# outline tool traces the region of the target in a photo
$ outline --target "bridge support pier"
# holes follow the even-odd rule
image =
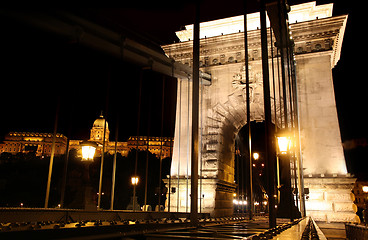
[[[359,217],[356,215],[357,207],[353,202],[353,195],[351,191],[357,178],[355,178],[345,175],[330,174],[330,175],[319,174],[317,175],[308,175],[304,176],[304,184],[305,188],[309,189],[309,193],[307,195],[306,203],[307,215],[313,217],[313,220],[327,222],[359,222]]]

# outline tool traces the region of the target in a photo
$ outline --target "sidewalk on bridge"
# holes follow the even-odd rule
[[[301,239],[302,235],[303,232],[306,226],[308,219],[309,218],[306,218],[304,219],[296,225],[292,226],[291,228],[284,231],[272,238],[272,239],[277,240],[290,240]],[[279,220],[278,218],[277,220]]]
[[[320,222],[316,222],[316,223],[323,233],[327,239],[328,240],[339,240],[346,239],[346,234],[345,227],[344,223],[332,223]]]
[[[301,239],[303,233],[307,224],[310,219],[309,217],[306,217],[296,225],[292,226],[291,228],[286,230],[287,231],[282,232],[278,235],[275,236],[271,239],[276,240],[293,240],[297,239],[297,240]],[[327,238],[317,224],[316,229],[320,240],[327,240],[331,238]],[[285,221],[285,219],[281,219],[284,221]],[[342,238],[338,238],[336,239],[340,239]],[[277,219],[278,221],[280,220],[278,219]],[[316,226],[316,221],[315,224]]]

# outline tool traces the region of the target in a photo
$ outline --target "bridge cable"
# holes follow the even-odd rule
[[[244,185],[245,181],[244,177],[245,175],[245,166],[244,166],[245,164],[244,159],[240,153],[239,144],[239,138],[238,140],[238,144],[239,156],[240,156],[239,160],[240,160],[239,162],[241,170],[241,196],[243,203],[244,201],[244,189],[245,183]],[[244,205],[242,205],[242,213],[244,213],[245,212],[244,207]],[[250,209],[250,204],[249,207]],[[250,124],[249,122],[248,124]]]
[[[111,195],[110,206],[110,210],[114,210],[114,203],[115,191],[116,173],[116,172],[117,152],[118,139],[119,131],[119,111],[116,111],[117,116],[116,117],[115,136],[114,148],[113,165],[112,180]],[[116,108],[118,108],[117,105]]]
[[[169,158],[171,162],[169,172],[169,183],[168,190],[168,212],[171,212],[171,193],[172,189],[171,184],[172,172],[171,174],[172,158],[172,151],[173,143],[171,139],[169,139]],[[172,130],[173,128],[172,123],[173,123],[172,119],[171,106],[170,107],[169,116],[170,114],[169,121],[170,121],[169,128],[170,128],[169,132],[170,137],[173,135]],[[172,58],[172,68],[171,77],[174,78],[174,64],[175,62]],[[170,55],[171,57],[171,54]]]
[[[52,143],[51,154],[49,164],[48,178],[47,183],[45,201],[44,208],[48,208],[48,206],[50,190],[53,167],[53,166],[55,151],[56,137],[58,125],[59,116],[60,106],[60,92],[56,97],[56,107],[54,125],[54,130],[52,139]]]
[[[159,197],[158,202],[159,208],[158,210],[160,213],[161,209],[161,198],[162,198],[161,194],[162,170],[162,157],[163,139],[163,130],[164,114],[165,88],[165,80],[166,78],[163,74],[162,79],[162,95],[161,114],[161,127],[160,146],[160,157],[159,176]]]
[[[281,52],[278,51],[280,50],[277,46],[276,51],[276,56],[277,64],[276,62],[277,68],[278,87],[279,101],[279,107],[280,129],[286,128],[286,124],[284,127],[284,114],[285,114],[283,106],[284,101],[283,100],[284,96],[282,95],[283,91],[282,92],[283,87],[282,82],[282,78],[280,75],[282,71],[280,71],[280,69],[282,66],[279,60],[280,56],[281,56]],[[277,189],[277,200],[278,200],[277,204],[280,204],[280,192],[279,188],[281,184],[280,179],[280,160],[277,155],[277,176],[278,174],[277,181],[278,181],[277,184],[278,188]]]
[[[152,101],[150,100],[151,96],[151,91],[149,91],[149,97],[147,98],[148,102],[148,115],[147,128],[147,132],[146,151],[146,155],[145,174],[145,186],[144,205],[144,211],[148,211],[147,205],[147,201],[148,183],[148,176],[149,158],[149,151],[150,133],[150,129],[151,123],[150,125],[151,119],[151,105]]]
[[[180,189],[180,169],[181,151],[181,118],[182,102],[181,104],[182,96],[182,80],[180,79],[178,79],[179,84],[178,89],[179,97],[178,102],[179,100],[179,109],[178,113],[179,113],[178,134],[179,137],[178,142],[178,158],[177,162],[178,162],[177,181],[177,212],[179,212],[179,201],[180,193],[179,195]],[[174,139],[175,141],[177,140],[175,139]]]
[[[187,84],[187,102],[188,106],[187,111],[187,150],[187,163],[186,182],[186,212],[188,212],[189,196],[189,168],[190,154],[189,154],[191,149],[190,134],[190,127],[189,129],[190,123],[190,79],[188,79]]]
[[[140,71],[139,79],[139,83],[138,102],[137,123],[137,127],[136,146],[135,164],[134,173],[134,177],[137,177],[138,158],[139,145],[140,119],[141,106],[142,92],[142,81],[144,73],[142,68]],[[133,207],[133,211],[135,211],[136,187],[137,184],[133,184],[133,204],[132,202]]]
[[[178,131],[179,138],[178,141],[178,158],[177,162],[178,162],[177,181],[177,212],[179,212],[179,207],[180,203],[179,199],[180,195],[180,171],[181,153],[181,121],[182,103],[182,81],[179,77],[178,79],[179,85],[177,88],[178,88],[179,98],[179,112],[178,110],[179,116],[179,121],[178,126],[179,124]],[[182,58],[183,54],[181,51],[180,58],[180,62],[182,62]]]
[[[253,172],[252,161],[252,144],[251,146],[252,141],[250,117],[251,112],[250,105],[250,91],[249,70],[249,64],[248,49],[247,28],[247,3],[245,0],[243,5],[244,9],[244,45],[245,61],[246,95],[246,114],[247,114],[246,118],[248,126],[248,142],[249,170],[249,187],[248,191],[249,203],[249,219],[252,220],[253,216],[253,175],[252,170]]]
[[[274,131],[276,136],[278,130],[277,123],[277,113],[276,88],[275,76],[274,49],[273,34],[272,27],[269,28],[270,36],[270,44],[271,54],[272,74],[273,91],[274,99],[274,117],[275,127]],[[279,158],[277,154],[276,155],[276,173],[277,187],[280,186],[280,177],[279,170],[280,172]],[[277,191],[277,194],[279,200],[279,191]],[[281,116],[280,114],[280,119],[282,119]],[[281,110],[281,106],[280,104],[280,108]]]
[[[239,163],[239,150],[238,141],[239,133],[238,133],[235,138],[235,153],[234,151],[235,164],[236,170],[235,168],[236,174],[236,184],[238,185],[236,189],[236,198],[239,199],[240,197],[240,177],[239,170],[240,172]],[[236,208],[237,211],[235,212],[239,213],[239,205],[237,205]]]
[[[103,178],[104,161],[106,145],[106,137],[107,119],[109,103],[110,86],[111,80],[111,66],[109,66],[108,73],[106,89],[105,111],[104,124],[103,134],[102,149],[101,159],[100,172],[99,186],[98,197],[98,201],[97,208],[98,210],[101,209],[102,186]]]
[[[276,100],[276,91],[275,74],[274,59],[273,42],[273,38],[272,36],[273,34],[271,26],[269,29],[270,39],[270,47],[271,57],[272,75],[272,86],[273,94],[274,114],[275,132],[276,134],[277,130],[277,117]]]
[[[287,67],[288,73],[288,85],[289,93],[290,115],[290,130],[293,131],[295,138],[295,105],[294,98],[295,92],[294,94],[292,90],[295,88],[292,88],[293,81],[292,80],[292,67],[291,62],[292,46],[293,42],[292,39],[288,38],[289,29],[288,28],[285,32],[285,39],[287,43],[285,44],[286,52]],[[297,198],[297,191],[298,193],[297,187],[296,170],[295,151],[293,151],[289,164],[293,163],[293,167],[294,167],[293,171],[292,171],[294,175],[294,187],[296,196]],[[294,205],[294,197],[291,193],[292,202]],[[296,201],[296,206],[298,209],[298,201]]]
[[[265,0],[260,0],[260,14],[261,36],[262,63],[263,92],[264,100],[265,131],[265,145],[266,149],[265,156],[267,160],[268,179],[268,183],[269,207],[269,227],[272,228],[276,226],[275,204],[274,193],[275,180],[274,177],[274,154],[275,154],[273,146],[273,130],[271,126],[271,108],[270,91],[269,76],[268,53],[267,33],[266,18],[266,7]]]
[[[68,104],[69,107],[70,105],[69,112],[69,117],[67,125],[67,141],[65,154],[64,161],[63,171],[61,187],[60,202],[60,208],[64,208],[65,193],[67,181],[68,168],[70,149],[70,143],[71,135],[73,124],[73,120],[74,104]],[[69,99],[75,99],[72,97],[70,97],[70,95],[75,96],[75,88],[71,88],[72,93],[67,95]]]
[[[277,64],[276,62],[277,67],[278,83],[279,105],[280,129],[284,128],[283,127],[283,104],[282,87],[282,83],[280,73],[280,63],[279,58],[280,54],[278,48],[276,48],[276,56]]]
[[[66,187],[67,183],[68,167],[70,152],[70,141],[72,134],[74,114],[73,115],[74,109],[74,104],[70,104],[67,106],[70,106],[69,117],[67,125],[67,141],[65,154],[64,161],[63,171],[61,187],[60,202],[60,208],[64,208],[64,204]],[[77,46],[76,49],[72,49],[77,51],[78,56],[80,57],[80,38],[76,39],[76,44],[73,46]],[[75,88],[71,88],[72,92],[71,95],[75,97],[76,92]],[[69,99],[73,99],[73,97],[70,98],[70,94],[68,94],[69,98]]]
[[[117,150],[118,139],[119,127],[119,115],[118,106],[116,106],[117,111],[115,112],[117,113],[116,120],[115,139],[114,150],[113,165],[112,180],[111,195],[110,206],[110,210],[113,210],[114,208],[115,189],[116,175],[116,170]],[[122,35],[120,35],[120,60],[123,65],[124,52],[124,48],[126,43],[126,38]]]
[[[289,91],[290,97],[291,113],[290,111],[291,123],[292,123],[291,128],[293,130],[294,140],[296,135],[295,130],[295,106],[294,97],[295,93],[293,91],[293,82],[295,82],[291,79],[293,78],[292,72],[291,55],[292,54],[291,49],[291,44],[287,49],[287,55],[289,74]],[[294,150],[292,156],[293,172],[292,170],[294,177],[294,193],[296,197],[296,207],[299,208],[298,200],[298,194],[296,172],[296,157],[295,152]],[[294,200],[294,195],[293,197],[293,202]]]
[[[203,92],[204,88],[203,83],[203,79],[204,78],[200,77],[200,137],[200,142],[199,146],[200,146],[199,152],[200,168],[199,185],[200,189],[199,194],[200,198],[199,207],[199,212],[202,213],[202,202],[204,199],[203,188],[202,184],[203,186],[203,152]],[[207,39],[205,36],[204,43],[205,43],[204,46],[207,46]],[[204,60],[205,61],[206,55],[206,51],[203,51],[204,55],[203,61]],[[203,65],[205,65],[205,63],[206,62],[202,62]]]

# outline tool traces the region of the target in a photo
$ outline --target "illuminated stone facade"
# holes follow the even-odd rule
[[[309,194],[307,194],[306,205],[307,215],[312,216],[315,221],[336,222],[360,222],[359,217],[356,215],[357,207],[354,203],[354,197],[352,190],[356,179],[345,175],[329,174],[316,174],[312,175],[310,174],[304,176],[304,187],[309,189]]]
[[[104,119],[103,115],[99,115],[101,116],[95,120],[92,127],[90,131],[90,141],[94,141],[98,143],[103,144],[103,139],[105,135],[105,142],[109,142],[110,130],[109,132],[108,122]],[[105,126],[105,122],[106,124],[106,129]]]
[[[42,157],[43,156],[49,156],[51,155],[53,135],[52,133],[46,133],[24,132],[9,132],[5,137],[3,143],[0,144],[0,153],[7,152],[12,154],[23,153],[27,153],[34,152],[36,156]],[[55,151],[56,155],[64,154],[66,150],[67,138],[63,135],[58,133],[56,134]]]
[[[326,175],[333,177],[331,188],[327,187],[324,191],[329,191],[333,188],[344,189],[344,202],[349,187],[346,181],[356,181],[348,176],[341,141],[335,101],[331,69],[336,65],[339,59],[347,19],[347,15],[332,17],[332,4],[316,6],[316,1],[292,6],[289,15],[291,35],[295,41],[296,75],[298,86],[299,107],[301,134],[301,144],[305,174],[311,177],[308,183],[312,192],[320,187],[312,178]],[[201,178],[211,183],[204,193],[204,202],[211,203],[204,210],[214,215],[231,215],[233,210],[233,193],[236,187],[234,183],[234,143],[236,135],[246,123],[246,110],[244,68],[244,36],[243,15],[200,24],[200,71],[210,73],[212,80],[210,86],[200,85],[200,157],[199,166]],[[171,171],[171,177],[180,179],[190,176],[191,136],[191,82],[186,79],[178,79],[177,107],[174,150]],[[263,88],[259,13],[247,14],[251,105],[251,121],[264,121],[263,101]],[[187,25],[185,30],[176,33],[181,42],[163,46],[165,53],[175,60],[184,64],[192,65],[193,25]],[[190,193],[170,194],[171,209],[175,209]],[[277,76],[279,72],[272,73],[272,62],[270,57],[269,62],[270,70],[271,99],[276,98],[276,110],[280,111],[279,95],[274,96],[273,92],[272,76]],[[327,219],[330,209],[315,207],[312,212],[311,204],[307,204],[308,214],[315,215],[316,211]],[[356,216],[353,208],[343,210],[344,217],[335,219],[354,221]],[[322,199],[335,206],[340,200],[333,200],[331,196],[338,196],[332,192]],[[280,126],[281,117],[272,111],[272,122]],[[277,83],[274,90],[278,91],[279,87]],[[268,36],[268,46],[272,45]],[[179,211],[184,209],[179,205]]]
[[[0,144],[0,153],[7,152],[14,154],[20,152],[25,153],[34,152],[38,156],[50,156],[51,153],[53,133],[17,132],[11,132],[5,136],[4,142]],[[137,149],[141,151],[146,151],[148,149],[151,153],[156,155],[156,157],[163,159],[172,156],[173,146],[173,137],[160,137],[132,136],[125,142],[117,142],[117,147],[116,145],[117,152],[124,156],[128,156],[128,153],[133,149]],[[105,129],[105,152],[111,154],[115,154],[115,141],[109,141],[110,132],[108,127],[108,123],[106,120],[106,129],[104,128],[105,120],[102,115],[95,120],[90,131],[90,141],[95,141],[98,145],[97,152],[101,153],[102,151],[104,131]],[[67,137],[61,134],[57,133],[56,137],[55,152],[56,155],[64,154],[67,146]],[[69,149],[73,149],[77,150],[78,154],[81,155],[81,148],[80,143],[84,140],[69,140]]]
[[[136,136],[132,136],[128,138],[127,142],[117,142],[117,152],[123,156],[127,156],[129,152],[133,149],[137,149],[141,151],[149,150],[153,154],[154,154],[159,158],[166,158],[172,155],[173,142],[173,138],[169,137],[156,137]],[[108,127],[108,123],[106,120],[106,128],[104,127],[105,121],[104,117],[102,115],[95,120],[90,131],[90,139],[88,140],[98,143],[98,147],[97,151],[102,152],[103,141],[104,131],[105,129],[105,152],[108,152],[110,154],[114,154],[115,150],[115,141],[109,141],[110,132]],[[83,140],[70,140],[70,149],[75,149],[81,152],[80,144]]]
[[[138,136],[140,137],[134,136],[130,136],[127,142],[127,147],[128,151],[129,151],[133,149],[137,149],[137,145],[138,146],[138,150],[143,151],[147,150],[147,146],[149,151],[153,154],[155,154],[159,159],[161,155],[162,160],[163,159],[172,156],[173,146],[173,138],[169,137],[156,137]]]

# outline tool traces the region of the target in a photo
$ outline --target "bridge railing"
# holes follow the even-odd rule
[[[74,209],[56,209],[34,208],[0,208],[0,223],[19,222],[43,222],[47,221],[56,222],[65,222],[69,221],[73,222],[89,220],[98,220],[113,221],[126,219],[145,220],[168,218],[172,219],[185,218],[189,218],[191,213],[171,212],[136,211],[116,210],[108,210],[90,211]],[[199,213],[199,218],[208,218],[210,214],[206,213]]]
[[[346,223],[345,226],[346,234],[346,238],[348,239],[352,239],[361,240],[368,239],[368,227],[363,225],[354,224],[348,223]]]

